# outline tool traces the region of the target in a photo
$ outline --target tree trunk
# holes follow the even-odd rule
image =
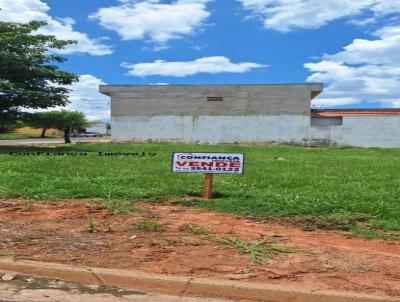
[[[45,138],[45,133],[47,129],[45,128],[43,128],[41,134],[41,138]]]
[[[68,127],[64,129],[64,140],[65,144],[67,144],[71,143],[70,136],[70,128]]]

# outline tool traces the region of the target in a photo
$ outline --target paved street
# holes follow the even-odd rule
[[[4,140],[0,140],[0,146],[24,146],[32,145],[55,144],[63,144],[64,140],[61,138],[34,138],[32,139],[24,139]],[[108,137],[75,137],[71,138],[72,143],[73,142],[79,142],[110,142],[112,138]]]
[[[38,278],[17,275],[12,281],[4,281],[0,279],[0,302],[92,302],[94,301],[99,302],[179,302],[232,302],[232,300],[210,299],[163,295],[143,293],[113,287],[109,288],[96,285],[88,285]]]

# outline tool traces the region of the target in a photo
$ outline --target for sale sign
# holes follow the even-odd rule
[[[172,171],[179,173],[194,173],[217,174],[242,174],[244,166],[244,154],[240,153],[186,153],[174,152],[172,160]]]

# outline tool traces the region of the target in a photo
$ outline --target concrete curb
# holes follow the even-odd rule
[[[340,292],[324,290],[316,291],[308,291],[297,288],[286,287],[268,284],[198,278],[152,274],[131,271],[99,268],[77,267],[62,264],[31,261],[15,261],[11,259],[0,259],[0,270],[6,272],[11,272],[66,281],[113,286],[135,290],[165,294],[181,295],[233,299],[239,299],[255,301],[274,302],[388,302],[399,302],[400,298],[368,295],[349,292]]]

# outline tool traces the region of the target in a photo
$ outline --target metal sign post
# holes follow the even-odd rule
[[[203,196],[206,199],[212,199],[213,174],[243,174],[244,164],[244,154],[240,153],[192,153],[174,152],[172,158],[172,164],[171,166],[172,172],[179,173],[200,173],[205,174]]]

